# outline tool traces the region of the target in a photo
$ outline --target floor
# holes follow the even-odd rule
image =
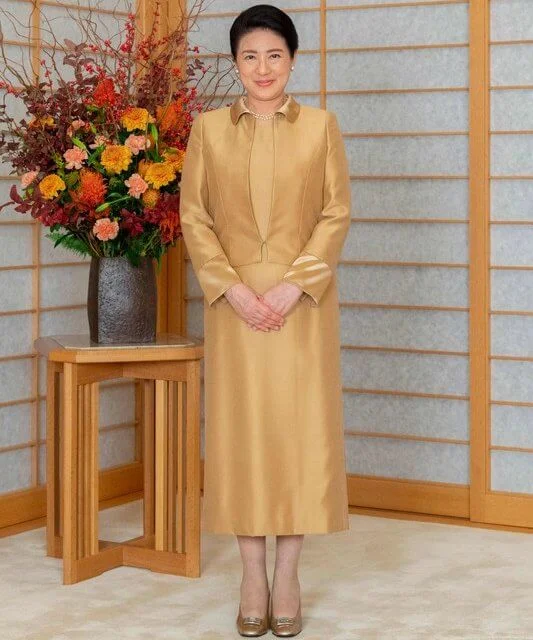
[[[300,640],[533,640],[533,535],[351,514],[349,531],[322,536],[306,536],[301,557],[300,576],[304,625]],[[62,586],[61,560],[45,556],[45,530],[41,528],[0,540],[0,640],[131,640],[222,640],[240,638],[235,628],[240,578],[240,559],[235,537],[202,533],[202,576],[198,579],[181,578],[128,567],[117,568],[93,579],[70,586]],[[100,513],[101,538],[106,539],[126,539],[139,535],[142,503],[133,502]],[[267,538],[270,578],[276,540]],[[270,633],[263,638],[276,638]]]

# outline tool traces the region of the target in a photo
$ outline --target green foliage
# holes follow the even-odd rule
[[[93,255],[92,251],[84,240],[72,232],[64,233],[52,227],[50,232],[45,236],[54,242],[54,247],[61,245],[67,249],[72,251],[82,256],[88,256]]]

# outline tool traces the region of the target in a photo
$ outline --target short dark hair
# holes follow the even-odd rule
[[[233,58],[236,59],[238,46],[240,39],[249,32],[257,28],[268,29],[272,30],[282,37],[285,41],[292,57],[298,48],[298,35],[293,22],[289,15],[280,9],[272,5],[266,4],[259,4],[248,8],[239,14],[233,23],[230,29],[230,45]]]

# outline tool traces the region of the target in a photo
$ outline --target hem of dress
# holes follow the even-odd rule
[[[244,531],[231,528],[206,527],[201,529],[203,533],[226,535],[259,536],[292,535],[325,535],[333,533],[339,533],[350,529],[349,521],[337,527],[336,526],[324,528],[307,528],[304,530],[286,529],[279,530],[271,530],[259,532]]]

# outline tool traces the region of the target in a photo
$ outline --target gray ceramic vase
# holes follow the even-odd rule
[[[126,257],[102,258],[92,257],[90,267],[88,293],[88,316],[91,341],[102,344],[148,343],[154,341],[156,335],[157,291],[154,263],[152,259],[144,258],[138,267],[134,267]]]

